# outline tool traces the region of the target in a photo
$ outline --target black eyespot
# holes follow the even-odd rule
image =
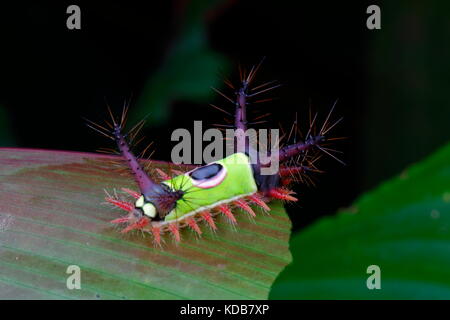
[[[217,175],[223,167],[222,165],[215,163],[213,164],[207,165],[194,170],[189,174],[193,180],[202,180],[209,179]]]

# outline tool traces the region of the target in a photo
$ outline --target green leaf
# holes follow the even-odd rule
[[[182,243],[176,246],[170,237],[165,237],[166,242],[163,250],[153,247],[150,236],[139,233],[123,235],[109,221],[120,216],[120,212],[100,203],[104,201],[104,189],[110,191],[115,188],[128,187],[135,189],[133,180],[112,170],[110,160],[114,157],[83,153],[36,150],[0,149],[0,299],[97,299],[266,299],[272,283],[278,274],[291,260],[288,245],[291,223],[280,203],[273,203],[271,213],[267,214],[257,211],[258,215],[253,221],[243,213],[237,213],[238,222],[237,229],[233,228],[220,217],[215,221],[219,229],[214,235],[205,225],[200,226],[204,232],[200,240],[189,230],[182,230]],[[81,267],[81,290],[70,290],[66,288],[67,269],[71,264]],[[167,168],[167,163],[153,162],[154,167]]]
[[[358,199],[352,207],[341,211],[337,216],[323,219],[314,225],[294,236],[291,242],[291,250],[294,257],[294,263],[286,268],[274,285],[270,298],[277,299],[450,299],[450,145],[448,145],[424,161],[412,166],[398,176]],[[381,289],[368,289],[366,282],[370,275],[366,269],[371,265],[379,265],[381,272]]]

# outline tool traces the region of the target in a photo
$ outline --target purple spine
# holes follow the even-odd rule
[[[322,136],[317,136],[309,138],[306,142],[301,142],[291,145],[287,146],[283,148],[279,151],[279,161],[282,162],[287,160],[297,155],[303,151],[305,151],[311,148],[312,146],[317,145],[322,141],[323,141],[324,137]]]
[[[145,194],[150,191],[155,184],[148,176],[143,170],[133,153],[130,150],[129,146],[119,128],[117,127],[114,131],[114,137],[120,151],[123,156],[126,160],[133,174],[142,194]]]
[[[246,80],[244,80],[236,95],[236,99],[235,106],[236,104],[235,113],[235,129],[241,129],[245,135],[247,128],[246,107],[247,101],[247,90],[248,84]],[[245,136],[244,144],[242,145],[236,142],[235,145],[235,152],[247,152],[249,147],[249,141],[247,136]]]

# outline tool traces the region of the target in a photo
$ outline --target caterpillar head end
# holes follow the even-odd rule
[[[158,221],[164,219],[164,217],[174,209],[178,200],[182,198],[184,194],[184,190],[171,190],[167,185],[163,184],[154,184],[151,188],[144,193],[136,200],[135,204],[135,208],[141,215],[149,218],[154,221]]]

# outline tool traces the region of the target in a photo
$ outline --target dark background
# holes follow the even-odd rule
[[[262,113],[273,113],[270,125],[289,129],[297,111],[301,125],[306,125],[309,105],[323,117],[339,98],[334,118],[345,117],[334,134],[350,138],[337,145],[347,166],[328,159],[319,166],[327,173],[316,176],[316,187],[298,186],[299,204],[288,208],[296,229],[350,204],[360,194],[400,171],[409,164],[420,159],[448,140],[449,99],[447,93],[450,72],[448,67],[450,27],[445,15],[449,6],[442,1],[432,1],[429,6],[420,1],[403,2],[337,2],[247,1],[158,1],[136,2],[123,1],[23,2],[1,6],[0,16],[1,24],[0,82],[1,142],[3,146],[84,151],[93,151],[109,143],[85,127],[82,116],[97,121],[105,118],[106,102],[115,110],[120,110],[125,100],[130,100],[133,120],[150,113],[145,135],[155,142],[154,159],[170,161],[170,135],[175,128],[192,128],[194,120],[204,120],[205,124],[223,123],[222,114],[207,105],[213,103],[229,109],[233,108],[211,91],[210,86],[220,87],[224,76],[236,78],[238,64],[248,67],[267,57],[258,76],[259,82],[278,80],[284,85],[265,96],[279,98],[265,105],[254,107]],[[366,29],[366,9],[369,4],[379,4],[382,12],[382,30]],[[68,30],[66,9],[72,3],[81,7],[81,30]]]

